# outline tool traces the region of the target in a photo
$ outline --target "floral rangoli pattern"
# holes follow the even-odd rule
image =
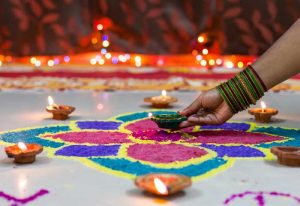
[[[124,177],[131,178],[141,175],[153,172],[163,172],[183,174],[189,176],[195,180],[205,178],[218,173],[233,165],[236,159],[249,160],[271,160],[275,158],[270,152],[271,146],[286,145],[295,146],[300,145],[300,130],[275,127],[267,127],[259,126],[253,123],[229,122],[222,125],[214,126],[197,126],[177,131],[162,130],[154,123],[148,119],[148,112],[135,112],[114,117],[106,121],[74,121],[67,124],[46,126],[35,128],[28,128],[5,132],[0,134],[0,143],[5,144],[12,144],[21,141],[28,143],[38,143],[44,146],[48,156],[51,157],[78,160],[87,165],[109,173]],[[171,111],[150,111],[156,113],[174,113]]]

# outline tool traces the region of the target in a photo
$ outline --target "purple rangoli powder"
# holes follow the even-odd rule
[[[212,150],[217,152],[218,156],[221,157],[227,156],[230,157],[263,157],[265,156],[264,153],[257,149],[246,146],[241,145],[239,146],[222,146],[224,145],[219,146],[207,144],[202,144],[201,147],[204,147]]]
[[[121,122],[117,122],[103,121],[78,121],[80,122],[76,122],[77,126],[81,129],[89,129],[106,130],[117,130],[118,128],[121,124]]]
[[[232,195],[223,202],[224,205],[230,205],[230,203],[234,202],[234,200],[238,199],[242,199],[246,197],[247,196],[253,196],[253,201],[254,199],[257,203],[257,206],[266,206],[265,196],[266,197],[274,197],[272,198],[279,197],[284,197],[293,200],[298,203],[300,204],[300,198],[287,193],[273,192],[258,192],[246,191],[246,192]]]
[[[118,132],[114,132],[96,131],[98,132],[91,131],[87,131],[85,132],[71,132],[59,134],[51,136],[47,136],[48,138],[50,137],[54,139],[60,139],[64,141],[76,143],[81,143],[102,144],[108,144],[113,143],[117,144],[122,143],[127,143],[131,141],[127,138],[127,134],[122,133]]]
[[[49,193],[49,191],[44,189],[42,189],[36,193],[35,194],[30,196],[26,198],[17,198],[11,195],[7,194],[4,192],[0,191],[0,198],[2,198],[8,201],[13,202],[10,206],[17,206],[18,204],[19,203],[24,205],[33,201],[39,197],[45,195]]]
[[[55,155],[69,156],[84,157],[103,156],[113,156],[117,155],[120,145],[100,145],[96,146],[78,145],[71,145],[69,146],[63,147],[63,148],[57,151],[56,151]]]
[[[225,144],[229,144],[233,143],[240,144],[256,144],[275,141],[281,140],[285,139],[283,137],[275,136],[271,136],[266,134],[256,133],[250,133],[242,131],[225,130],[219,131],[213,131],[207,130],[209,131],[203,131],[191,133],[190,134],[196,137],[196,139],[188,140],[188,142],[195,143],[206,143]]]
[[[146,161],[154,163],[169,163],[179,161],[186,161],[193,158],[198,158],[203,156],[207,154],[208,153],[204,150],[197,147],[189,147],[172,143],[170,144],[135,144],[130,146],[127,151],[128,156],[129,156],[138,160]]]
[[[181,139],[182,138],[182,134],[178,132],[170,132],[162,130],[148,130],[146,131],[140,131],[134,132],[133,131],[132,136],[138,139],[145,140],[152,140],[160,142],[169,141],[177,141]]]

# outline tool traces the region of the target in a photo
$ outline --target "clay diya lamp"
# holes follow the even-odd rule
[[[76,108],[71,106],[65,105],[59,105],[55,104],[53,99],[50,95],[48,98],[49,106],[46,107],[46,111],[53,114],[53,119],[58,120],[64,120],[69,118],[69,114],[71,114],[75,109]]]
[[[262,100],[261,104],[261,108],[253,108],[248,110],[249,114],[254,115],[255,119],[255,121],[263,123],[269,123],[271,119],[271,117],[277,114],[278,114],[278,110],[273,108],[266,108],[266,106],[264,102]]]
[[[143,176],[138,176],[135,180],[135,185],[139,188],[152,194],[162,196],[168,196],[179,192],[190,186],[191,186],[192,182],[190,178],[186,176],[174,174],[151,173]]]
[[[180,115],[176,113],[172,114],[155,114],[151,116],[151,120],[155,122],[160,128],[167,129],[178,129],[180,123],[187,120],[188,119],[184,116]]]
[[[33,163],[37,157],[35,156],[43,151],[43,147],[41,145],[37,144],[26,144],[22,142],[19,142],[18,144],[11,146],[6,147],[5,150],[6,153],[9,158],[14,158],[14,162],[20,164],[24,164]]]
[[[279,163],[284,165],[291,166],[296,166],[300,167],[300,147],[282,146],[276,146],[271,148],[271,152],[275,155],[276,155]]]
[[[271,89],[273,90],[271,91],[276,92],[285,91],[291,89],[291,85],[287,83],[282,83],[278,85],[277,85]]]
[[[167,108],[172,103],[177,102],[177,98],[169,96],[167,96],[166,90],[163,90],[160,96],[148,97],[144,98],[144,102],[151,103],[153,108]]]

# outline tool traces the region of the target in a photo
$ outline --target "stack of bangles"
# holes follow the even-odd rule
[[[224,100],[229,106],[234,114],[246,109],[252,104],[255,104],[257,100],[261,98],[267,90],[266,86],[253,68],[251,65],[247,67],[233,78],[217,86],[218,91]]]

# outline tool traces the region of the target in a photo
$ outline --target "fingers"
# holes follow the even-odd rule
[[[193,102],[193,103],[181,111],[178,112],[180,115],[187,116],[187,117],[195,113],[202,107],[201,105],[201,101],[199,97]]]
[[[179,126],[179,128],[184,128],[192,126],[194,126],[196,125],[188,121],[183,121],[185,122],[181,122]]]
[[[210,125],[216,125],[221,124],[225,122],[225,120],[220,119],[213,114],[208,114],[204,116],[192,116],[188,118],[188,122],[192,124],[203,125],[209,124]]]

